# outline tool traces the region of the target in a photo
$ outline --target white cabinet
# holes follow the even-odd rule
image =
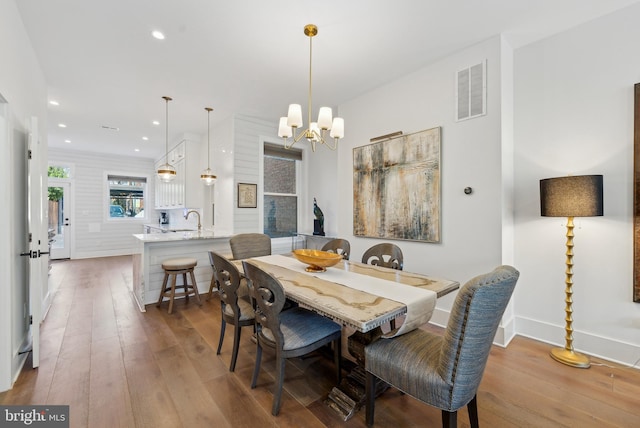
[[[198,142],[187,140],[183,140],[168,153],[169,162],[176,170],[176,178],[168,183],[164,183],[156,179],[155,205],[155,209],[202,208],[204,201],[204,192],[202,184],[200,182],[200,172],[205,168],[200,165],[201,157],[199,151],[201,146]],[[156,162],[156,169],[161,165],[165,163],[165,155],[161,159]]]

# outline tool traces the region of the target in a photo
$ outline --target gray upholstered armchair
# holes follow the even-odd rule
[[[482,377],[497,328],[519,277],[519,272],[511,266],[500,266],[489,273],[473,278],[463,286],[456,297],[445,333],[441,336],[419,329],[392,339],[381,339],[365,347],[366,391],[366,425],[373,426],[374,412],[374,396],[375,382],[379,379],[420,400],[442,410],[443,427],[457,426],[457,410],[467,405],[472,428],[478,426],[476,395]]]

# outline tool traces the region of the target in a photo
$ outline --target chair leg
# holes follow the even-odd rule
[[[156,306],[159,307],[161,304],[163,300],[166,289],[167,284],[169,275],[166,273],[165,273],[162,285],[161,290],[160,296]]]
[[[242,327],[238,325],[234,325],[234,342],[233,346],[232,357],[230,367],[230,372],[234,372],[236,364],[241,336]]]
[[[273,400],[272,413],[273,416],[277,416],[279,412],[281,403],[281,399],[284,377],[286,359],[279,356],[278,355],[276,365],[276,383],[274,391],[274,396]]]
[[[369,427],[373,426],[374,422],[375,390],[376,376],[369,372],[366,372],[365,389],[366,420],[366,425]]]
[[[251,383],[251,389],[255,388],[260,368],[261,361],[262,349],[260,344],[258,340],[256,351],[256,360],[254,368],[254,370]]]
[[[195,276],[194,271],[192,268],[189,272],[191,278],[193,291],[197,302],[200,307],[202,303],[200,299],[199,292],[197,285]]]
[[[189,299],[188,284],[187,279],[187,275],[188,274],[184,273],[182,275],[183,280],[183,284],[182,285],[185,295],[185,300],[188,301]]]
[[[207,294],[207,300],[211,299],[213,292],[214,288],[217,288],[216,283],[215,275],[212,275],[212,278],[211,278],[209,290]]]
[[[177,275],[173,273],[172,277],[170,297],[168,312],[170,314],[172,313],[175,297],[176,281]]]
[[[445,410],[442,410],[442,424],[443,428],[456,428],[457,426],[457,411],[450,412]]]
[[[219,342],[216,354],[219,355],[220,355],[225,333],[226,327],[226,323],[224,319],[222,319],[221,324],[221,328]]]
[[[470,424],[471,428],[479,428],[478,414],[477,409],[477,395],[474,395],[473,399],[467,404],[468,414],[469,414]]]

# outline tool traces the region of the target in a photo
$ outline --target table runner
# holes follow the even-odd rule
[[[323,280],[332,282],[404,304],[407,308],[404,322],[396,329],[387,333],[381,337],[388,338],[395,337],[411,331],[428,322],[432,315],[436,303],[437,295],[434,291],[356,273],[347,271],[337,268],[328,268],[326,272],[306,272],[306,265],[293,258],[281,255],[272,255],[254,258],[260,261],[282,267],[293,271],[306,274]]]

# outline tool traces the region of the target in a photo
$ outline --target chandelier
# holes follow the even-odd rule
[[[173,99],[167,96],[161,97],[165,100],[166,104],[166,117],[165,121],[166,127],[165,131],[166,143],[166,152],[165,163],[158,168],[157,173],[158,178],[163,182],[167,183],[172,181],[176,176],[176,169],[169,163],[168,152],[168,103]]]
[[[207,145],[208,149],[207,164],[207,169],[203,171],[200,177],[202,181],[205,185],[210,186],[215,182],[217,177],[215,176],[210,168],[209,161],[210,163],[210,112],[214,109],[207,107],[204,109],[207,111],[208,123],[208,134]]]
[[[296,129],[303,126],[301,104],[290,104],[288,110],[288,117],[280,117],[278,136],[284,138],[285,142],[284,147],[287,149],[291,148],[294,144],[304,137],[311,143],[312,152],[315,151],[316,143],[324,144],[332,150],[336,150],[338,139],[344,138],[344,119],[337,117],[332,119],[332,109],[329,107],[321,107],[319,111],[317,122],[311,122],[312,92],[312,38],[318,34],[317,25],[309,24],[304,27],[304,34],[309,37],[309,76],[308,99],[308,119],[309,127],[305,130],[296,135]],[[329,136],[334,139],[333,146],[325,140],[326,131],[330,131]],[[288,138],[293,137],[292,141],[288,145]]]

